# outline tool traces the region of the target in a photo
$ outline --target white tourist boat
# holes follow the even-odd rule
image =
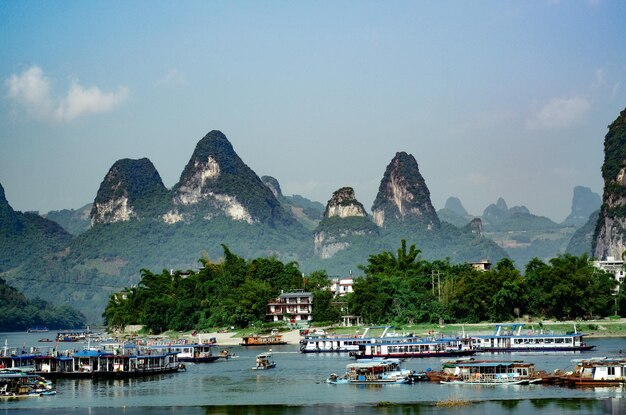
[[[523,332],[524,323],[514,323],[512,324],[500,324],[496,325],[494,334],[488,335],[481,335],[471,336],[471,343],[474,349],[480,352],[505,352],[528,351],[539,351],[543,352],[550,351],[556,352],[561,351],[584,351],[593,349],[595,346],[584,343],[584,334],[577,332],[574,325],[574,333],[565,333],[559,334],[541,331],[537,332],[530,330]]]

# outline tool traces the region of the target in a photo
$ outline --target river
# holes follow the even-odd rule
[[[454,412],[464,414],[535,414],[539,409],[544,413],[573,414],[626,414],[626,389],[619,387],[587,388],[579,389],[540,385],[499,386],[447,385],[428,383],[376,386],[331,385],[324,382],[330,373],[343,374],[346,365],[354,360],[346,354],[301,354],[295,345],[273,347],[276,369],[266,371],[252,371],[256,355],[266,349],[231,347],[238,358],[206,364],[187,364],[188,371],[139,379],[121,380],[56,380],[57,395],[16,400],[0,400],[0,410],[6,414],[88,414],[131,413],[152,414],[165,413],[180,415],[193,414],[239,414],[243,413],[266,414],[422,414]],[[574,358],[600,356],[624,356],[626,352],[626,338],[598,338],[589,340],[597,349],[583,353],[509,353],[482,355],[488,358],[524,360],[535,363],[538,370],[571,370]],[[31,346],[48,333],[0,333],[0,344]],[[412,370],[440,369],[441,359],[406,359],[403,367]],[[437,404],[472,401],[467,406],[446,408]],[[60,347],[82,347],[74,343]]]

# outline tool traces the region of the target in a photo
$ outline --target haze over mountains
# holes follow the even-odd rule
[[[358,274],[358,265],[366,263],[368,255],[386,250],[395,251],[403,239],[416,244],[425,259],[448,259],[454,263],[511,258],[522,268],[532,257],[547,259],[565,252],[577,231],[589,226],[589,216],[600,207],[599,196],[587,188],[576,187],[573,193],[571,215],[561,224],[533,214],[524,206],[509,207],[503,198],[487,206],[480,216],[469,214],[458,198],[450,197],[442,210],[436,211],[431,202],[429,189],[419,170],[418,161],[410,154],[398,151],[382,174],[379,190],[369,214],[350,186],[338,187],[325,205],[297,195],[283,196],[278,179],[270,176],[260,177],[242,161],[224,134],[219,131],[211,131],[198,142],[177,183],[170,189],[165,187],[156,168],[149,159],[122,159],[115,162],[105,176],[92,204],[76,210],[49,212],[46,219],[33,214],[14,213],[2,191],[0,201],[0,225],[3,246],[11,246],[14,251],[0,258],[2,277],[28,295],[40,295],[52,301],[69,302],[85,313],[90,321],[97,322],[109,294],[137,282],[141,268],[154,270],[198,268],[198,258],[220,260],[223,244],[242,257],[274,256],[284,261],[297,261],[304,273],[324,269],[331,275]],[[575,249],[591,252],[591,239],[581,237]],[[30,239],[46,243],[34,243],[29,250],[23,246]],[[42,283],[33,285],[31,275],[41,276]],[[68,228],[69,233],[50,219],[55,219]]]

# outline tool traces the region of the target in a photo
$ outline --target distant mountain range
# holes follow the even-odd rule
[[[334,192],[326,205],[296,195],[284,197],[277,179],[270,176],[260,177],[241,160],[224,134],[213,130],[199,141],[177,183],[170,189],[165,188],[158,172],[149,159],[122,159],[114,163],[103,179],[92,204],[77,210],[49,212],[45,218],[13,211],[1,191],[0,208],[1,277],[30,296],[38,295],[49,301],[75,305],[93,322],[98,321],[110,294],[139,281],[139,270],[144,268],[159,272],[164,269],[193,269],[198,267],[198,259],[218,260],[222,254],[221,243],[242,257],[274,256],[285,261],[297,261],[304,273],[324,269],[331,275],[344,275],[366,263],[368,256],[386,250],[395,251],[403,239],[416,244],[425,259],[448,259],[455,263],[488,259],[494,262],[509,255],[522,268],[533,255],[543,258],[563,252],[580,219],[593,203],[587,203],[590,191],[575,191],[571,219],[567,224],[557,224],[546,218],[533,215],[524,206],[509,208],[503,199],[487,207],[480,217],[469,215],[458,198],[449,199],[444,209],[436,212],[430,199],[430,193],[413,155],[398,151],[384,172],[370,215],[358,200],[352,187],[343,187]],[[37,275],[41,282],[33,284],[32,275]],[[65,230],[51,219],[65,225]]]

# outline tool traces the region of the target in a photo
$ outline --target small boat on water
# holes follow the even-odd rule
[[[276,367],[276,363],[272,360],[272,357],[271,348],[269,352],[260,354],[256,356],[256,366],[251,368],[254,370],[264,370],[271,369]]]
[[[411,383],[412,372],[408,370],[400,368],[400,359],[374,359],[348,364],[346,367],[346,373],[341,376],[332,373],[327,380],[327,383],[334,384],[378,385],[387,384],[404,384]]]
[[[558,382],[565,386],[577,387],[590,386],[622,386],[626,385],[626,358],[597,357],[596,358],[572,360],[575,364],[574,370],[558,377]]]
[[[534,364],[521,361],[502,361],[484,360],[460,359],[453,361],[444,361],[442,365],[442,372],[438,373],[428,373],[431,380],[438,381],[443,384],[469,384],[492,385],[520,385],[534,383],[541,383],[543,379],[540,373],[535,370]]]
[[[34,397],[55,395],[56,391],[51,382],[40,376],[33,374],[16,370],[6,370],[0,370],[0,398],[13,398]]]

